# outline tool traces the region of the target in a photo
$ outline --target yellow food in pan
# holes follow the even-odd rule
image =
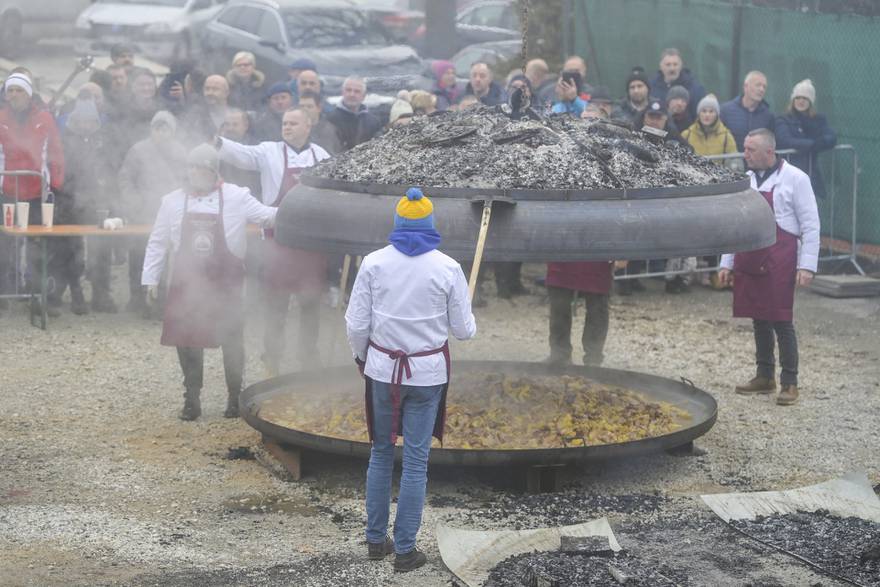
[[[468,373],[454,376],[447,400],[447,419],[443,448],[476,449],[527,449],[589,446],[632,441],[674,432],[691,418],[687,412],[668,403],[650,400],[638,392],[621,387],[603,384],[578,376],[512,376],[496,373]],[[328,399],[320,394],[280,394],[266,400],[261,406],[259,416],[268,422],[304,432],[356,441],[367,441],[363,394]]]

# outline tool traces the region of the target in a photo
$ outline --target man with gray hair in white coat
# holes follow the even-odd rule
[[[733,316],[752,318],[756,348],[757,375],[747,383],[736,387],[735,392],[742,395],[771,394],[776,390],[775,376],[774,334],[779,347],[781,391],[777,398],[778,405],[792,405],[798,401],[798,347],[793,321],[793,306],[796,286],[808,286],[817,270],[820,241],[820,220],[809,176],[775,154],[776,143],[774,134],[765,128],[749,132],[745,140],[744,158],[749,168],[752,188],[758,190],[772,209],[776,222],[776,243],[766,248],[722,257],[719,280],[724,284],[734,283]]]

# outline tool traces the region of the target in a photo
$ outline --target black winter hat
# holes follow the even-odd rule
[[[628,93],[630,85],[632,81],[642,81],[645,85],[650,87],[649,79],[643,67],[639,66],[634,66],[627,80],[626,85],[625,91]]]

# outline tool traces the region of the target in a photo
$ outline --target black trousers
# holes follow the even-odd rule
[[[756,357],[757,373],[758,377],[774,378],[776,363],[774,355],[775,346],[778,341],[781,370],[780,381],[781,385],[797,385],[799,355],[796,334],[793,323],[789,321],[772,322],[761,320],[753,320],[754,335],[756,347]]]
[[[567,361],[571,359],[572,300],[574,295],[584,296],[586,311],[582,340],[584,353],[583,362],[588,365],[600,365],[604,358],[604,348],[609,326],[609,295],[578,292],[563,288],[548,286],[550,306],[550,333],[549,340],[552,360]]]
[[[141,285],[141,280],[145,258],[145,253],[147,242],[141,238],[135,238],[129,241],[128,253],[129,275],[129,291],[132,299],[138,299],[143,297],[143,289]]]
[[[264,361],[277,370],[284,354],[285,346],[285,329],[291,294],[285,291],[279,291],[271,288],[263,287],[264,309]],[[297,296],[300,307],[300,319],[298,335],[299,351],[306,357],[310,357],[315,360],[319,360],[317,346],[320,324],[320,294],[302,294]]]
[[[233,395],[238,394],[242,388],[245,359],[243,329],[239,327],[227,335],[221,346],[222,350],[225,376],[228,392]],[[204,349],[189,347],[177,347],[178,359],[184,375],[184,385],[187,391],[199,391],[203,385]]]

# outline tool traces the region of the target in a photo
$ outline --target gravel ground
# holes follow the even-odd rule
[[[395,578],[388,563],[367,563],[362,535],[364,463],[340,458],[307,458],[302,482],[287,482],[261,449],[258,434],[242,422],[222,419],[224,396],[219,352],[208,352],[203,418],[194,424],[177,421],[182,389],[174,350],[158,346],[160,325],[122,314],[75,317],[67,311],[44,332],[29,326],[23,304],[0,316],[0,362],[5,368],[0,389],[0,585],[181,585],[400,585],[432,587],[457,584],[439,559],[433,529],[438,522],[469,528],[513,528],[577,522],[608,515],[623,547],[642,560],[657,560],[684,573],[695,585],[832,585],[836,583],[731,531],[698,502],[699,493],[788,488],[826,480],[852,470],[867,470],[874,483],[880,481],[878,423],[880,419],[880,302],[876,300],[833,300],[808,293],[798,294],[797,319],[801,350],[802,402],[791,408],[776,407],[771,397],[745,398],[732,394],[733,385],[752,376],[750,324],[730,318],[730,294],[697,289],[685,296],[664,295],[661,282],[651,281],[648,292],[628,298],[612,298],[612,326],[605,365],[675,377],[685,375],[720,401],[718,424],[696,444],[706,452],[700,456],[660,455],[563,471],[564,493],[526,497],[518,491],[523,478],[512,471],[432,470],[420,543],[430,557],[426,568]],[[479,339],[452,348],[458,358],[540,360],[547,354],[547,305],[535,286],[535,294],[511,302],[494,299],[478,313]],[[348,364],[339,315],[326,308],[322,342],[330,361]],[[252,319],[248,333],[248,382],[260,379],[258,321]],[[115,268],[120,290],[126,267]],[[537,276],[541,268],[528,266],[526,275]]]

